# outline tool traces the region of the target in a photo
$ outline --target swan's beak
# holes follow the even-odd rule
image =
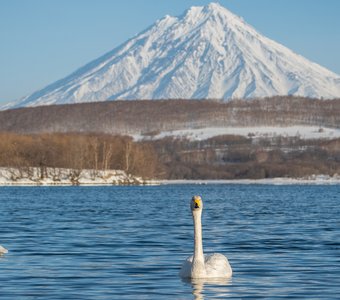
[[[192,210],[201,209],[203,205],[202,200],[200,196],[194,196],[192,197],[191,208]]]

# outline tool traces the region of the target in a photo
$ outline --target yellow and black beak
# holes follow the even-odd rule
[[[200,208],[202,204],[201,202],[201,198],[199,196],[195,196],[191,199],[193,200],[193,205],[195,209],[199,209]]]

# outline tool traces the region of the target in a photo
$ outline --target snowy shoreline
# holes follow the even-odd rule
[[[326,175],[317,175],[304,178],[277,178],[255,179],[243,179],[221,180],[160,180],[157,182],[161,185],[170,185],[193,184],[204,185],[233,184],[256,185],[340,185],[340,176],[337,175],[333,177]]]
[[[29,167],[30,168],[0,168],[0,186],[59,186],[82,185],[96,186],[97,185],[143,185],[148,183],[140,177],[133,176],[121,170],[78,170],[58,168],[46,168],[42,169]]]
[[[143,178],[130,175],[121,170],[80,170],[64,169],[46,168],[43,172],[43,177],[39,168],[28,168],[24,169],[8,168],[0,168],[0,186],[64,186],[79,185],[83,186],[126,185],[176,185],[195,184],[199,185],[228,184],[259,185],[340,185],[340,175],[336,174],[332,177],[328,175],[314,175],[302,178],[280,178],[258,179],[244,179],[222,180],[144,180]]]

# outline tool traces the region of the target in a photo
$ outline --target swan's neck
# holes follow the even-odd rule
[[[201,211],[197,212],[193,212],[194,230],[194,258],[203,260],[204,261],[203,249],[202,240],[202,230],[201,215]]]
[[[192,264],[191,277],[193,278],[197,277],[201,277],[206,274],[205,273],[204,256],[203,252],[202,237],[202,228],[201,217],[202,211],[197,211],[199,212],[193,212],[194,230],[194,252]]]

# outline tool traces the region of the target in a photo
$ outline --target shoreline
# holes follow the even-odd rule
[[[207,179],[203,180],[162,180],[152,179],[148,180],[140,177],[133,176],[122,170],[80,170],[53,168],[47,168],[42,171],[38,168],[28,168],[24,170],[15,168],[0,168],[0,187],[3,186],[150,186],[195,184],[198,185],[236,184],[253,185],[340,185],[340,175],[336,174],[334,176],[324,175],[314,175],[298,178],[277,178],[255,179],[232,179],[226,180],[222,179],[212,180]]]
[[[329,179],[315,178],[317,179],[291,178],[280,178],[258,179],[249,179],[219,180],[160,180],[158,181],[160,185],[182,185],[186,184],[209,185],[217,185],[221,184],[232,185],[288,185],[340,185],[340,178],[335,178],[329,177]]]
[[[55,187],[78,186],[98,187],[101,186],[151,186],[174,185],[340,185],[340,178],[334,179],[330,177],[329,179],[306,179],[284,178],[255,179],[215,180],[147,180],[135,182],[123,182],[117,183],[97,181],[91,182],[83,182],[74,184],[70,182],[34,182],[22,181],[4,182],[0,182],[0,187]]]
[[[42,169],[34,167],[27,168],[0,168],[0,186],[71,186],[86,185],[90,186],[109,185],[141,185],[145,184],[145,180],[143,178],[131,175],[122,170],[90,170],[86,169],[80,170],[57,168],[46,168]]]

